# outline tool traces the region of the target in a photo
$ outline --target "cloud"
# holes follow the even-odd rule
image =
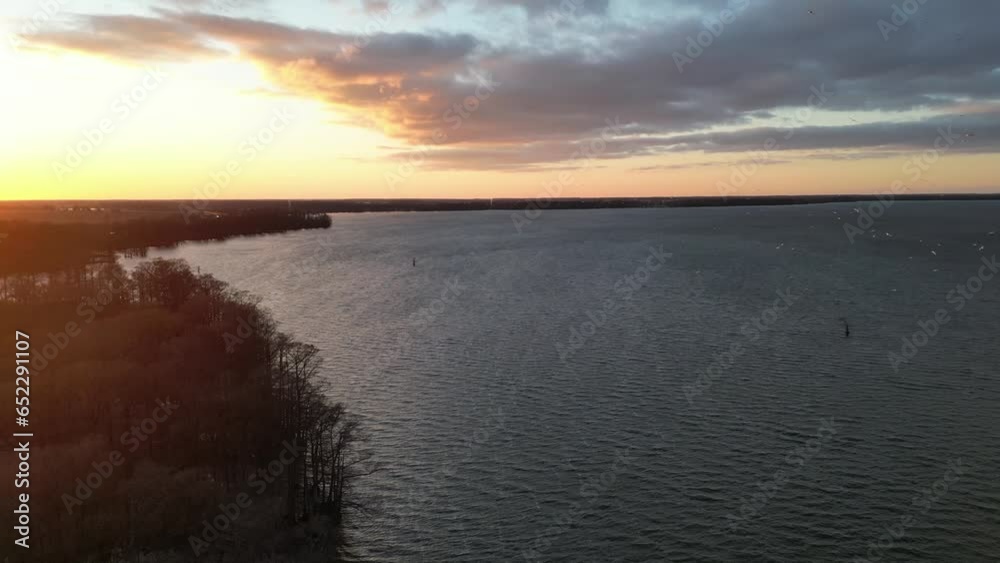
[[[478,6],[482,9],[494,9],[504,7],[516,7],[521,9],[531,16],[560,13],[570,16],[577,15],[605,15],[608,11],[610,0],[478,0]]]
[[[63,30],[40,30],[28,38],[29,45],[74,51],[97,55],[107,55],[136,62],[172,60],[221,55],[225,52],[206,44],[192,27],[178,24],[178,22],[146,17],[119,15],[76,17],[72,28]]]
[[[614,7],[607,0],[580,3],[580,13],[598,17],[557,29],[542,16],[558,2],[516,0],[464,0],[464,5],[490,12],[515,9],[532,18],[518,36],[507,40],[471,27],[469,32],[364,33],[305,29],[274,22],[185,11],[160,11],[149,17],[90,15],[29,38],[38,45],[133,60],[235,56],[256,62],[276,86],[294,94],[323,101],[359,122],[413,145],[435,144],[431,162],[452,166],[518,169],[566,161],[575,144],[596,134],[611,117],[630,125],[601,158],[621,158],[687,151],[732,152],[754,150],[780,126],[780,117],[805,108],[817,87],[830,93],[822,107],[827,112],[841,112],[843,125],[800,123],[786,150],[907,150],[919,147],[943,121],[932,116],[958,107],[995,101],[1000,90],[1000,38],[991,25],[1000,18],[1000,4],[960,0],[924,4],[886,38],[878,22],[893,20],[892,0],[813,0],[808,6],[775,0],[650,3],[644,20],[614,19]],[[477,92],[477,77],[492,76],[497,90],[459,121],[448,118]],[[977,142],[963,144],[962,150],[997,150],[994,113],[978,125]],[[883,123],[850,124],[844,118],[854,112],[881,112]],[[417,3],[418,14],[446,10],[443,1]],[[372,12],[389,7],[380,0],[350,3]],[[723,8],[736,7],[734,20],[719,27]],[[696,53],[689,64],[678,70],[674,55]],[[699,36],[712,38],[700,51],[690,46]],[[446,141],[434,135],[444,130]]]
[[[428,15],[446,11],[448,7],[463,4],[476,11],[493,11],[511,8],[520,10],[532,17],[560,13],[566,16],[605,15],[608,11],[610,0],[474,0],[445,2],[445,0],[415,0],[409,3],[415,7],[415,13],[419,15]],[[359,4],[362,11],[369,14],[383,13],[387,11],[397,11],[408,4],[402,0],[331,0],[335,5],[348,7]]]
[[[956,118],[950,116],[936,117],[913,122],[863,124],[848,126],[805,126],[792,129],[766,128],[755,128],[723,133],[704,133],[676,136],[661,140],[661,148],[666,152],[679,152],[700,151],[708,153],[725,153],[763,150],[768,139],[774,140],[772,151],[849,149],[866,149],[870,154],[876,149],[880,154],[903,153],[935,148],[933,143],[940,137],[954,140],[954,150],[966,152],[1000,151],[1000,112],[981,116]]]

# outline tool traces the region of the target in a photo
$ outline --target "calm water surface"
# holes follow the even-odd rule
[[[287,333],[321,348],[331,393],[365,418],[373,450],[386,469],[364,482],[363,493],[376,510],[351,525],[359,561],[819,561],[1000,561],[1000,351],[1000,278],[973,282],[969,300],[948,292],[980,273],[981,259],[999,252],[1000,206],[995,202],[897,203],[851,244],[842,225],[858,218],[855,204],[751,208],[549,211],[517,232],[508,212],[335,215],[332,229],[190,245],[152,255],[178,257],[262,298]],[[895,371],[889,358],[942,308],[949,319]]]

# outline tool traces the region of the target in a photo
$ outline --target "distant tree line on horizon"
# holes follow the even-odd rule
[[[204,214],[185,219],[178,214],[161,217],[140,218],[122,221],[65,223],[52,221],[0,220],[0,277],[16,274],[32,274],[70,270],[83,267],[95,261],[103,261],[117,252],[130,252],[143,254],[148,247],[172,246],[184,241],[219,240],[235,236],[267,234],[301,229],[330,228],[331,218],[326,214],[276,209],[251,209],[222,214]]]
[[[338,213],[502,210],[521,211],[535,207],[550,209],[643,208],[674,207],[787,205],[860,202],[884,199],[884,194],[755,195],[715,194],[700,196],[653,196],[557,197],[543,191],[533,197],[429,198],[392,198],[232,200],[220,199],[206,202],[201,211],[207,213],[232,214],[254,212],[285,212],[315,214]],[[186,202],[159,200],[76,200],[40,202],[0,202],[0,218],[5,211],[33,210],[37,213],[68,216],[119,216],[148,214],[153,217],[177,213],[178,207]],[[895,200],[923,201],[966,200],[1000,200],[999,193],[909,193],[896,195]]]

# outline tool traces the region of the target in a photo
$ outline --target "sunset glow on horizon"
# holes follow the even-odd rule
[[[284,3],[261,0],[179,0],[143,1],[49,0],[16,2],[3,8],[0,105],[6,127],[0,138],[0,199],[190,199],[215,181],[219,198],[432,198],[672,196],[875,193],[897,188],[910,193],[997,191],[996,172],[1000,154],[1000,69],[993,65],[1000,42],[990,24],[1000,7],[986,4],[974,19],[947,3],[926,3],[904,21],[894,20],[893,3],[823,0],[777,9],[773,1],[692,2],[688,0],[578,0],[568,12],[563,1],[482,0],[390,2],[367,0],[306,0]]]

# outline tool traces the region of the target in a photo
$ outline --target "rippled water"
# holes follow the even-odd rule
[[[335,215],[332,229],[185,246],[153,255],[179,257],[262,298],[286,331],[321,348],[332,393],[366,418],[374,449],[387,468],[364,484],[377,513],[355,522],[352,534],[359,560],[384,561],[703,561],[975,561],[1000,561],[1000,384],[997,380],[1000,279],[985,281],[960,312],[949,290],[979,273],[982,257],[999,252],[1000,206],[994,202],[897,203],[851,244],[842,224],[858,219],[852,204],[757,208],[549,211],[517,232],[508,212]],[[887,357],[941,308],[949,319],[896,373]],[[780,290],[792,296],[771,311]]]

